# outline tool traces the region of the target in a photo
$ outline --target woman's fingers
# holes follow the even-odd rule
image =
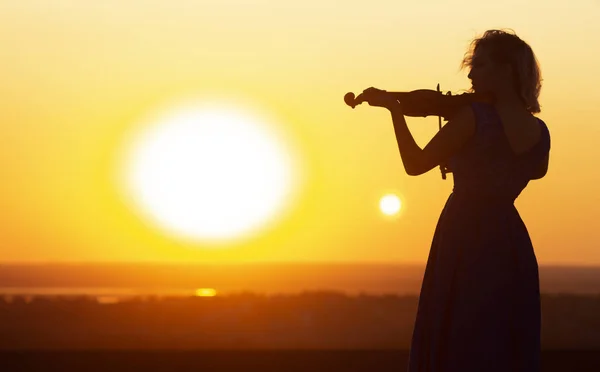
[[[360,93],[357,97],[356,95],[354,102],[356,103],[360,103],[365,101],[365,98],[364,93]]]
[[[371,105],[378,106],[380,101],[382,101],[384,98],[382,94],[387,92],[384,90],[378,89],[374,87],[370,87],[366,89],[355,98],[355,103],[367,102]]]

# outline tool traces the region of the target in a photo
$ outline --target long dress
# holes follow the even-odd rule
[[[540,371],[541,327],[541,314],[538,265],[529,234],[513,202],[528,183],[550,150],[550,134],[545,122],[537,117],[541,130],[541,139],[530,150],[518,155],[514,153],[505,134],[500,117],[493,105],[485,103],[471,103],[477,121],[475,134],[460,151],[448,160],[448,167],[453,173],[454,185],[438,220],[425,269],[411,343],[408,366],[408,372],[516,372],[521,371],[536,372]]]

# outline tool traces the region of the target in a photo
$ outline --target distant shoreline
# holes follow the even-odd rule
[[[198,289],[209,288],[221,293],[251,292],[256,293],[296,293],[304,291],[330,291],[354,294],[360,293],[410,295],[420,293],[425,266],[416,264],[334,263],[273,263],[221,264],[129,263],[94,263],[78,264],[74,263],[0,264],[0,288],[66,288],[73,289],[90,288],[172,292],[192,293]],[[542,293],[560,293],[591,294],[600,293],[600,266],[539,265],[540,285]]]
[[[0,261],[0,268],[5,267],[28,267],[51,266],[221,266],[228,267],[251,266],[383,266],[406,267],[424,267],[427,262],[411,262],[357,261],[259,261],[237,262],[200,262],[178,261],[66,261]],[[600,263],[596,264],[582,263],[538,263],[538,267],[575,268],[589,268],[600,269]]]

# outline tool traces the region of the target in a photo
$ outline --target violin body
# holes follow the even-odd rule
[[[442,92],[429,89],[420,89],[407,92],[387,92],[396,98],[401,103],[403,114],[407,116],[416,117],[438,116],[443,118],[447,121],[463,106],[472,102],[483,102],[494,103],[493,95],[477,93],[465,93],[458,95],[453,95],[449,92],[444,95]],[[366,101],[360,95],[356,98],[352,92],[345,94],[344,101],[353,108],[357,105]]]

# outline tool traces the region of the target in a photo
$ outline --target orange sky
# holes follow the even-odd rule
[[[531,182],[516,203],[533,241],[539,263],[600,264],[600,231],[595,220],[600,212],[599,125],[600,78],[596,70],[599,65],[600,25],[596,19],[600,6],[597,1],[509,1],[496,4],[470,0],[457,1],[381,2],[310,0],[301,2],[225,1],[202,4],[191,1],[148,1],[126,2],[111,0],[98,3],[77,1],[25,1],[2,5],[1,25],[0,114],[0,207],[0,261],[331,261],[426,262],[435,225],[452,185],[452,176],[443,181],[437,168],[417,178],[405,175],[387,111],[362,105],[352,110],[342,102],[347,91],[359,92],[370,86],[401,91],[426,88],[458,91],[469,87],[466,72],[458,72],[458,65],[471,39],[491,28],[510,28],[531,45],[540,62],[544,81],[541,95],[542,117],[552,133],[552,146],[549,171],[544,179]],[[217,249],[185,242],[152,226],[123,202],[112,176],[119,161],[117,153],[127,133],[155,108],[200,95],[238,98],[277,119],[276,126],[289,137],[306,171],[306,182],[289,212],[256,237]],[[422,148],[437,130],[437,118],[406,118],[412,133]],[[397,219],[384,218],[377,206],[378,199],[391,189],[400,195],[404,208]]]

